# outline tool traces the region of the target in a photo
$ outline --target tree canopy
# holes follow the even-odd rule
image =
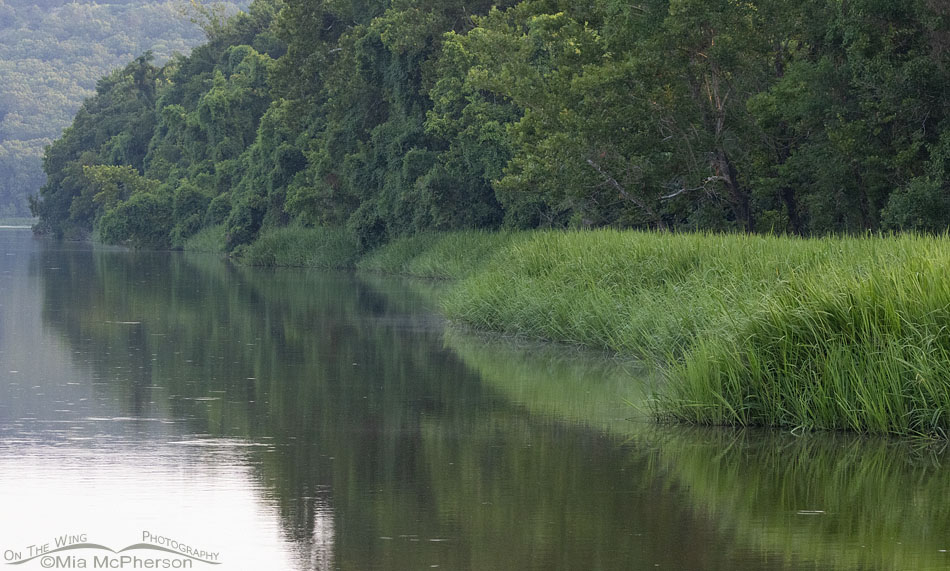
[[[626,227],[809,234],[897,230],[942,231],[950,224],[947,164],[950,148],[948,11],[933,1],[649,0],[636,4],[611,0],[434,1],[430,0],[255,0],[246,11],[215,27],[206,44],[157,68],[145,57],[100,81],[70,127],[45,155],[48,180],[34,206],[45,229],[63,235],[99,231],[103,239],[145,246],[176,246],[203,227],[225,223],[229,248],[253,241],[262,228],[292,224],[346,226],[366,249],[401,235],[436,229],[518,227]],[[102,167],[123,167],[121,191]]]

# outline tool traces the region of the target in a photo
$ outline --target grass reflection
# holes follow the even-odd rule
[[[637,361],[574,347],[472,332],[455,327],[446,329],[445,343],[470,366],[477,370],[483,381],[507,399],[543,416],[566,419],[600,429],[625,434],[631,430],[631,422],[647,422],[650,414],[649,401],[658,381],[649,368]]]
[[[814,560],[833,569],[945,569],[950,562],[950,504],[946,501],[950,482],[947,449],[893,440],[864,438],[843,434],[795,436],[787,433],[698,429],[668,430],[654,436],[653,444],[660,450],[660,467],[688,492],[696,509],[736,530],[737,535],[756,549],[780,553],[784,558]]]
[[[772,561],[770,565],[830,569],[945,569],[950,563],[950,503],[946,500],[950,484],[950,454],[944,445],[834,433],[796,435],[786,432],[658,425],[617,413],[621,399],[644,404],[652,388],[650,381],[631,381],[643,377],[636,365],[554,347],[512,343],[497,337],[474,335],[455,329],[446,334],[446,342],[495,390],[538,415],[572,419],[625,436],[633,461],[644,462],[651,478],[685,494],[696,518],[715,522],[719,535],[735,538],[737,544]],[[477,467],[471,465],[464,470],[477,473]]]

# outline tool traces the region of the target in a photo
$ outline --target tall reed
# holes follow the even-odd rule
[[[859,260],[830,260],[775,291],[726,336],[702,338],[684,360],[670,367],[671,391],[661,401],[662,410],[675,418],[692,421],[812,427],[886,433],[945,436],[950,422],[950,245],[945,239],[909,237],[867,240],[876,247]]]

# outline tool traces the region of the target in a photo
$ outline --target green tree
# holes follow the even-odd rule
[[[141,173],[147,148],[155,123],[154,110],[156,83],[159,77],[159,70],[150,64],[151,55],[147,54],[99,81],[95,95],[84,103],[72,125],[46,152],[43,164],[49,178],[41,190],[39,199],[31,203],[32,212],[41,218],[40,228],[60,236],[80,236],[91,232],[97,215],[92,198],[96,193],[93,181],[84,176],[83,167],[95,165],[126,165]]]

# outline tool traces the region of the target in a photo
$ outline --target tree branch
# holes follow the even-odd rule
[[[685,187],[681,188],[670,194],[660,196],[661,201],[671,199],[684,193],[699,190],[705,190],[707,185],[711,182],[718,181],[728,182],[728,178],[721,176],[712,176],[703,180],[701,186],[689,188]]]
[[[607,183],[618,191],[621,197],[639,207],[652,218],[659,228],[666,230],[666,225],[653,209],[646,203],[637,197],[627,192],[625,188],[599,165],[591,159],[587,159],[587,163],[599,174],[605,179]]]

